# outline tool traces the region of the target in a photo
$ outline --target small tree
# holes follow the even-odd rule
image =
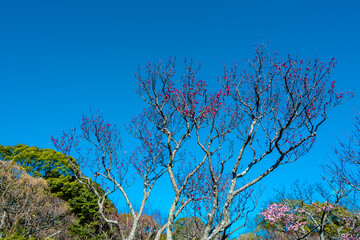
[[[149,63],[145,68],[139,68],[137,75],[138,93],[147,105],[143,112],[130,123],[127,130],[140,141],[139,147],[126,159],[119,156],[120,143],[119,132],[115,126],[105,122],[101,116],[82,117],[80,138],[73,131],[66,133],[59,139],[53,138],[54,145],[68,157],[73,149],[79,154],[80,169],[76,169],[78,180],[92,189],[89,178],[85,177],[82,170],[87,159],[79,146],[81,140],[85,140],[92,145],[96,155],[91,163],[95,182],[101,177],[111,183],[104,195],[92,190],[98,198],[100,212],[104,211],[101,198],[117,190],[121,192],[134,220],[130,233],[126,236],[122,233],[122,239],[133,239],[146,202],[155,183],[165,173],[169,177],[174,196],[166,222],[157,232],[156,240],[165,232],[168,240],[173,239],[173,224],[184,209],[195,208],[205,225],[201,239],[216,239],[220,234],[224,240],[232,231],[230,228],[235,221],[245,218],[249,210],[247,198],[256,203],[253,186],[281,165],[295,161],[309,151],[313,144],[318,129],[327,118],[327,111],[340,104],[344,98],[345,94],[334,92],[335,81],[329,81],[328,77],[335,63],[333,58],[327,65],[317,60],[302,60],[289,57],[278,61],[277,54],[270,56],[264,52],[264,47],[258,47],[254,59],[247,62],[250,70],[239,71],[236,65],[230,68],[225,68],[223,77],[219,78],[220,88],[213,93],[209,93],[205,82],[196,78],[199,69],[192,60],[185,60],[185,71],[180,79],[175,77],[175,60],[171,59],[165,63],[153,64]],[[132,203],[125,190],[129,180],[126,175],[131,164],[143,183],[143,198],[139,211],[135,211]],[[107,222],[115,224],[121,229],[118,221],[105,218]]]
[[[83,115],[81,126],[81,135],[76,135],[76,129],[71,130],[67,133],[64,132],[63,136],[59,139],[52,138],[53,142],[59,151],[63,152],[68,158],[69,162],[73,168],[76,177],[78,181],[86,186],[96,196],[100,213],[105,222],[115,226],[120,234],[120,239],[133,239],[136,237],[137,229],[145,207],[145,204],[156,181],[165,171],[161,164],[163,152],[153,150],[159,148],[160,142],[156,139],[152,139],[150,134],[144,128],[141,132],[141,139],[142,145],[136,149],[132,155],[126,159],[119,155],[120,143],[121,145],[120,133],[116,126],[106,122],[101,115],[94,115],[91,113],[90,117]],[[106,209],[106,204],[107,196],[116,191],[120,191],[124,198],[132,216],[131,230],[127,230],[129,226],[123,226],[116,216],[108,216]],[[143,198],[138,212],[136,211],[125,190],[125,189],[131,185],[131,179],[126,179],[129,164],[133,165],[137,173],[143,181]],[[83,174],[82,169],[89,167],[93,174],[94,181]],[[72,149],[78,154],[77,161],[72,158],[69,154]],[[81,141],[86,141],[85,147],[88,147],[85,152],[80,146]],[[100,182],[105,191],[98,188],[94,182]],[[111,185],[108,185],[109,181]]]

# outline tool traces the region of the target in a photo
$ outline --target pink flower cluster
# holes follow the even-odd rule
[[[278,203],[273,203],[264,211],[260,214],[267,220],[272,224],[278,224],[282,225],[283,230],[287,231],[285,232],[292,231],[298,231],[302,226],[306,224],[306,223],[305,219],[297,214],[296,213],[302,210],[296,208],[292,208],[282,203],[276,204]]]

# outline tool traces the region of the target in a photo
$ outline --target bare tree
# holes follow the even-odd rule
[[[42,238],[69,239],[71,238],[67,228],[71,225],[73,218],[69,212],[69,208],[65,202],[50,195],[50,188],[44,179],[30,176],[23,168],[12,162],[0,161],[0,237],[14,237],[17,233],[26,238],[34,237],[38,239]]]
[[[359,198],[360,190],[360,151],[359,153],[360,145],[360,118],[358,115],[355,119],[354,129],[351,135],[347,137],[347,141],[339,141],[339,147],[334,147],[333,150],[337,157],[337,160],[330,160],[324,167],[324,169],[327,173],[330,178],[335,179],[340,182],[344,184],[343,188],[349,192],[349,198],[348,205],[355,210],[359,212],[360,207],[357,203]]]
[[[58,139],[52,138],[53,142],[57,148],[67,156],[73,168],[76,177],[79,182],[85,185],[97,196],[98,200],[99,211],[102,217],[108,224],[116,226],[121,239],[135,239],[139,222],[143,219],[142,216],[146,202],[155,183],[165,172],[165,170],[161,163],[164,154],[161,149],[160,142],[157,136],[151,135],[145,127],[146,125],[141,118],[134,118],[134,129],[130,128],[130,132],[135,131],[134,135],[140,139],[141,144],[130,157],[122,156],[119,153],[121,146],[120,132],[115,125],[105,122],[101,114],[95,115],[91,112],[90,116],[83,115],[81,122],[81,131],[80,135],[76,135],[76,129],[65,132],[62,137]],[[106,213],[106,204],[107,196],[115,191],[119,191],[123,196],[130,211],[132,221],[131,225],[121,225],[122,221],[117,218]],[[137,211],[127,195],[126,190],[132,183],[127,176],[129,164],[133,165],[138,175],[143,181],[143,198],[138,211]],[[89,177],[84,175],[82,169],[88,168],[92,171],[94,183]],[[77,155],[77,161],[69,156],[72,149]],[[101,182],[100,188],[94,182]],[[88,148],[84,152],[82,147]]]
[[[214,239],[220,236],[224,239],[234,231],[229,229],[235,221],[246,219],[247,214],[252,208],[247,207],[249,200],[256,204],[254,185],[281,165],[295,161],[309,151],[313,144],[318,129],[327,118],[327,111],[340,104],[344,99],[353,96],[334,92],[335,82],[328,79],[334,64],[334,58],[328,64],[320,63],[318,59],[312,60],[300,60],[289,57],[284,60],[277,60],[277,54],[270,56],[264,52],[264,47],[258,47],[254,59],[247,62],[249,70],[239,71],[236,65],[225,69],[223,77],[219,78],[220,88],[213,93],[209,92],[205,82],[196,78],[199,67],[191,60],[185,60],[185,72],[179,79],[175,73],[175,59],[155,64],[150,63],[143,68],[139,67],[137,75],[138,93],[147,106],[139,116],[133,119],[127,130],[140,141],[140,145],[126,161],[118,156],[119,143],[118,132],[112,125],[105,123],[101,117],[84,117],[82,121],[82,135],[77,139],[73,133],[66,133],[60,140],[52,139],[58,149],[69,156],[71,149],[75,149],[79,154],[81,160],[80,169],[76,169],[78,180],[86,184],[89,179],[82,174],[83,163],[86,159],[78,147],[81,138],[93,145],[97,155],[91,165],[94,172],[94,179],[102,178],[110,181],[111,185],[103,195],[92,189],[99,198],[100,211],[102,211],[100,199],[117,190],[121,192],[133,216],[134,221],[129,236],[122,235],[122,239],[134,239],[137,226],[150,193],[156,181],[166,173],[171,183],[174,196],[168,215],[166,223],[158,230],[155,238],[159,239],[165,233],[168,240],[172,239],[174,222],[186,208],[195,208],[205,225],[201,239]],[[138,212],[134,210],[132,204],[125,191],[129,179],[125,177],[130,163],[144,183],[142,203]],[[119,221],[107,219],[109,223],[116,224],[121,232]],[[88,184],[89,189],[94,187]]]

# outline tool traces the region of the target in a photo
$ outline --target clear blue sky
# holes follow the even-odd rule
[[[317,1],[304,0],[300,1],[270,1],[266,0],[230,1],[122,1],[118,0],[100,1],[44,1],[22,1],[12,0],[0,2],[0,76],[1,86],[0,103],[2,115],[0,119],[0,145],[14,145],[19,143],[46,148],[53,148],[50,137],[60,135],[61,131],[76,126],[82,112],[86,113],[90,107],[103,111],[105,117],[121,126],[141,111],[141,102],[136,93],[134,74],[138,65],[172,56],[179,58],[192,57],[196,61],[202,62],[201,77],[211,85],[216,83],[216,77],[222,74],[223,63],[230,65],[235,61],[241,62],[253,54],[255,44],[269,42],[269,51],[278,51],[280,55],[292,54],[307,58],[317,56],[326,61],[334,56],[339,61],[331,77],[336,81],[338,89],[343,91],[354,90],[356,94],[355,98],[334,110],[318,135],[318,140],[313,150],[305,157],[294,164],[285,167],[263,182],[268,189],[298,178],[313,179],[319,176],[321,162],[331,156],[330,145],[336,144],[335,134],[340,136],[351,129],[352,119],[356,109],[360,111],[360,61],[360,3],[356,1],[339,0]],[[160,196],[155,192],[154,197]],[[128,139],[124,139],[125,146]]]

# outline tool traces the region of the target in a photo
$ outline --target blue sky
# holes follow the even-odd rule
[[[338,90],[344,91],[355,90],[355,98],[330,112],[328,120],[319,132],[317,141],[312,151],[296,163],[284,167],[263,182],[267,189],[298,179],[317,179],[320,173],[319,165],[331,155],[330,145],[336,144],[336,138],[351,130],[355,109],[360,110],[360,76],[359,72],[360,40],[360,3],[356,1],[339,0],[317,1],[270,1],[260,0],[249,1],[114,1],[21,1],[13,0],[0,2],[0,78],[1,86],[0,103],[2,114],[0,121],[0,145],[14,145],[19,143],[46,148],[53,148],[50,137],[60,135],[61,131],[76,126],[82,114],[88,112],[89,107],[102,110],[106,118],[121,126],[129,122],[132,117],[141,111],[142,103],[136,93],[134,74],[138,65],[174,56],[178,58],[190,57],[203,64],[199,75],[211,86],[216,84],[216,77],[222,74],[223,63],[230,65],[236,61],[240,63],[254,54],[254,44],[269,42],[268,51],[284,56],[289,53],[304,58],[317,56],[326,61],[334,56],[339,63],[330,77],[337,82]],[[155,201],[160,201],[159,193],[155,192]],[[133,140],[123,139],[125,144]]]

